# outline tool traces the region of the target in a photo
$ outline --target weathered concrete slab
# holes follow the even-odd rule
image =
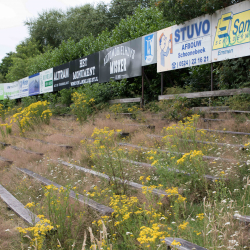
[[[105,215],[110,215],[112,214],[114,210],[111,208],[104,205],[100,204],[95,201],[90,199],[87,197],[80,194],[75,195],[77,194],[75,192],[71,190],[70,193],[70,197],[74,199],[76,199],[76,195],[77,196],[79,201],[84,204],[97,211]],[[51,181],[44,177],[27,169],[23,168],[16,168],[20,171],[32,177],[42,183],[46,185],[53,185],[60,189],[62,186],[52,181]],[[64,189],[66,188],[64,187],[63,187]]]
[[[36,223],[40,221],[40,219],[33,213],[28,209],[10,193],[1,185],[0,186],[0,196],[3,201],[19,216],[25,221],[31,225],[35,225]]]
[[[88,169],[72,164],[68,163],[64,161],[56,161],[64,165],[69,167],[73,167],[77,169],[77,170],[84,171],[84,172],[92,174],[92,175],[104,178],[108,180],[112,180],[112,178],[105,174],[92,170]],[[114,179],[118,181],[121,183],[125,184],[134,188],[137,189],[141,190],[145,188],[148,189],[148,187],[131,181],[125,180],[119,178]],[[157,189],[153,189],[152,192],[153,193],[157,195],[168,195],[165,191]]]
[[[176,247],[173,249],[186,250],[206,250],[208,249],[199,246],[193,243],[187,241],[180,238],[175,238],[169,237],[164,239],[165,243],[170,247],[174,240],[177,242],[178,242],[182,245],[178,246],[175,245],[174,247]]]

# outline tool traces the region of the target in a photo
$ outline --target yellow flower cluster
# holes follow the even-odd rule
[[[197,158],[199,161],[203,155],[202,151],[192,150],[188,153],[186,153],[182,156],[183,157],[177,160],[177,164],[181,164],[188,160],[188,161],[192,161],[193,158]]]
[[[180,242],[177,242],[175,239],[171,244],[171,246],[181,246]]]
[[[14,122],[18,124],[21,133],[24,133],[25,131],[34,127],[34,125],[39,125],[40,123],[44,123],[49,124],[52,113],[50,109],[48,109],[49,102],[45,101],[38,101],[38,102],[30,104],[30,105],[12,116],[10,123]]]
[[[185,230],[187,226],[189,223],[184,221],[183,223],[178,226],[179,229],[184,230]]]
[[[87,120],[88,115],[92,114],[93,112],[93,107],[95,102],[94,98],[89,98],[86,94],[77,92],[73,92],[75,93],[72,93],[72,98],[73,104],[71,105],[72,111],[76,114],[77,118],[77,120],[81,123]]]
[[[204,213],[199,213],[201,214],[197,214],[196,217],[197,218],[200,220],[203,220],[204,218]]]
[[[27,203],[25,207],[26,208],[34,207],[35,206],[34,202],[30,202],[32,203]]]
[[[178,193],[178,188],[176,187],[171,188],[166,189],[166,191],[165,191],[168,195],[169,197],[173,196],[175,201],[175,202],[180,203],[184,203],[186,199],[186,198],[182,196],[182,195]]]
[[[136,197],[128,197],[125,195],[113,195],[115,196],[111,197],[110,205],[114,210],[113,214],[115,218],[119,218],[118,217],[122,220],[118,221],[116,221],[115,226],[116,226],[128,219],[132,213],[131,208],[137,204],[138,202],[138,198]]]
[[[150,227],[142,226],[140,229],[140,233],[138,238],[137,239],[141,245],[146,244],[149,248],[148,244],[153,243],[155,243],[157,239],[163,240],[164,238],[169,236],[170,235],[166,232],[164,232],[160,231],[160,225],[156,223],[155,223]]]
[[[115,132],[114,130],[110,130],[108,127],[104,127],[104,129],[102,129],[94,128],[94,130],[91,137],[95,138],[95,140],[98,140],[112,138],[114,136]]]
[[[42,249],[44,240],[45,240],[46,234],[46,233],[50,231],[54,228],[51,224],[50,220],[44,218],[45,217],[41,215],[40,218],[42,218],[34,227],[23,228],[19,227],[17,228],[20,233],[25,234],[29,232],[30,232],[32,236],[30,244],[31,246],[35,246],[37,250],[38,250]],[[27,206],[29,203],[26,205]]]
[[[11,134],[12,130],[12,125],[10,125],[6,123],[7,124],[0,124],[0,130],[3,137],[5,137],[5,135]],[[5,132],[4,130],[5,127]]]
[[[184,122],[180,121],[178,123],[168,127],[164,127],[163,129],[163,133],[167,135],[162,138],[163,143],[167,141],[174,136],[182,136],[182,137],[187,139],[194,138],[196,135],[197,132],[200,136],[203,136],[207,133],[203,130],[196,131],[196,125],[198,121],[199,117],[199,115],[195,114],[190,117],[188,117],[184,118]]]
[[[113,105],[109,108],[111,112],[113,112],[115,114],[121,113],[123,109],[121,104],[115,104],[117,105]]]
[[[128,112],[135,113],[139,111],[141,109],[136,106],[132,106],[131,108],[128,108]]]

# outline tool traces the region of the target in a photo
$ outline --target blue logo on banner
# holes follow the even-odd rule
[[[147,64],[148,62],[148,64],[152,62],[154,57],[154,34],[153,34],[146,36],[144,39],[144,58],[145,60]]]
[[[172,69],[176,69],[176,63],[174,61],[172,64]]]

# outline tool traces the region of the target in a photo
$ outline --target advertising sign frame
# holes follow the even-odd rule
[[[29,96],[37,95],[40,94],[40,73],[35,73],[37,74],[34,74],[30,76],[29,77]]]
[[[24,77],[26,78],[21,79],[17,82],[19,82],[19,85],[20,97],[25,97],[29,96],[29,77]]]
[[[40,92],[41,94],[51,92],[53,92],[53,68],[49,68],[51,69],[48,69],[44,71],[40,72]]]
[[[92,54],[75,60],[70,62],[70,86],[73,87],[77,87],[87,83],[98,83],[99,81],[99,52]]]
[[[245,2],[238,3],[215,12],[212,17],[212,61],[215,62],[230,59],[242,57],[250,55],[250,1],[243,1]]]
[[[8,83],[4,83],[4,99],[8,98],[11,99],[16,99],[20,98],[19,82],[17,80],[16,82]]]
[[[204,15],[204,16],[195,18],[180,25],[175,25],[164,29],[157,32],[157,72],[161,72],[178,69],[210,63],[211,63],[211,47],[212,27],[211,29],[212,21],[212,17],[209,15]]]
[[[70,72],[69,70],[70,66],[70,62],[66,62],[68,63],[54,67],[53,68],[53,91],[59,91],[63,89],[67,89],[70,88]]]
[[[100,61],[99,72],[100,72],[99,77],[99,83],[108,82],[112,79],[115,80],[120,80],[126,78],[141,76],[142,72],[141,68],[142,66],[142,58],[141,60],[142,53],[142,49],[141,45],[142,41],[142,37],[135,39],[113,47],[107,49],[100,52],[100,56],[99,63]]]
[[[155,64],[157,63],[157,32],[156,32],[149,34],[142,37],[142,66],[145,66]]]

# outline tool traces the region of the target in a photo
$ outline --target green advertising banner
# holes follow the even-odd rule
[[[48,69],[44,71],[40,72],[40,91],[41,95],[43,93],[53,92],[53,68],[49,68],[51,69]]]
[[[4,98],[4,84],[2,84],[4,83],[0,84],[0,100],[3,100]]]

